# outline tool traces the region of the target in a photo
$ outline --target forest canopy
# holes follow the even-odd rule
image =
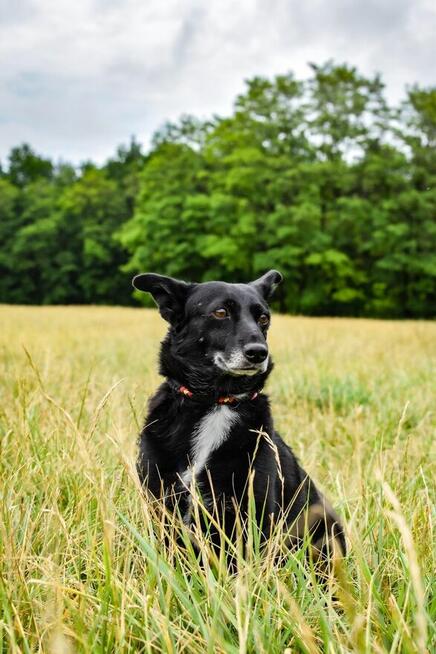
[[[282,311],[312,315],[347,315],[402,318],[433,318],[436,314],[436,88],[409,87],[399,106],[389,106],[380,76],[366,77],[353,67],[329,63],[311,66],[311,77],[299,81],[292,73],[269,79],[258,76],[246,82],[245,92],[236,98],[232,115],[205,120],[185,115],[176,123],[167,123],[155,134],[148,153],[133,139],[102,166],[87,162],[78,167],[49,160],[25,144],[14,147],[0,169],[0,302],[42,304],[134,304],[137,300],[129,281],[134,273],[151,270],[191,281],[250,281],[272,267],[280,270],[287,280],[278,293],[277,306]]]

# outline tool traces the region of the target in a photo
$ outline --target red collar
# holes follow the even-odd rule
[[[253,400],[258,397],[259,393],[255,391],[249,394],[244,394],[244,396],[240,397],[233,395],[226,396],[222,396],[217,399],[217,404],[233,404],[238,402],[242,399],[246,399]],[[191,398],[194,396],[193,392],[189,390],[186,386],[180,385],[177,389],[179,393],[183,395]]]

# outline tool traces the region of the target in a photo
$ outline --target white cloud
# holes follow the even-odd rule
[[[0,0],[0,157],[4,158],[12,145],[27,141],[43,153],[76,161],[87,158],[102,160],[133,133],[147,143],[154,130],[168,118],[174,119],[183,112],[203,116],[230,111],[235,95],[243,89],[243,80],[256,74],[274,74],[294,70],[298,76],[307,76],[307,61],[322,62],[330,58],[355,64],[365,73],[382,72],[390,98],[397,101],[406,83],[434,84],[434,50],[432,34],[436,11],[431,0],[367,0],[364,4],[347,0],[242,0],[236,3],[229,0],[75,0],[14,0]]]

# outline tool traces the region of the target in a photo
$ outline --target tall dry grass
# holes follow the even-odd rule
[[[270,340],[276,366],[268,385],[277,427],[344,518],[351,551],[337,573],[336,588],[318,589],[300,554],[288,558],[280,568],[273,564],[274,546],[261,555],[256,533],[252,531],[253,553],[239,563],[237,574],[230,575],[219,561],[212,561],[207,542],[201,542],[201,558],[197,559],[182,528],[187,547],[165,546],[160,515],[142,498],[134,472],[136,435],[145,411],[147,398],[159,383],[156,364],[158,343],[166,328],[155,311],[89,307],[4,307],[0,307],[1,338],[0,421],[0,651],[7,652],[257,652],[310,652],[420,653],[433,648],[435,608],[431,590],[435,568],[433,540],[436,325],[428,323],[274,317]],[[175,524],[166,533],[181,529]]]

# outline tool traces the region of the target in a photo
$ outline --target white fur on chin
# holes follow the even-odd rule
[[[226,361],[222,353],[218,352],[214,354],[214,364],[220,369],[233,376],[253,376],[257,374],[265,372],[267,368],[269,360],[269,354],[267,357],[257,368],[244,368],[247,362],[241,350],[233,350],[230,356]]]

